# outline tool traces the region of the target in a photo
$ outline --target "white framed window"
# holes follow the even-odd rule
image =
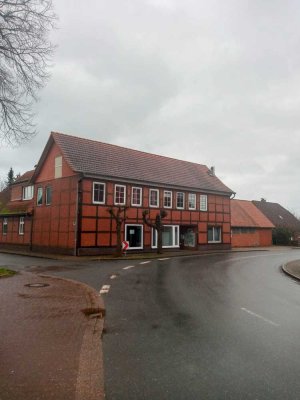
[[[138,187],[132,187],[132,193],[131,202],[132,206],[141,206],[142,204],[142,188]]]
[[[170,191],[164,191],[164,208],[172,208],[172,192]]]
[[[19,220],[19,235],[24,235],[24,226],[25,220],[24,216],[22,217],[20,217]]]
[[[192,193],[189,193],[188,196],[188,208],[191,210],[195,210],[196,208],[196,194]]]
[[[126,186],[122,185],[115,184],[115,193],[114,204],[117,205],[125,205],[126,201]]]
[[[46,189],[46,205],[50,205],[52,202],[52,188],[51,186],[47,186]]]
[[[37,190],[37,204],[38,206],[43,204],[43,189],[42,187],[38,187]]]
[[[23,200],[31,200],[33,198],[34,192],[34,186],[32,185],[30,186],[23,187]]]
[[[8,227],[8,220],[7,218],[3,218],[2,233],[3,235],[7,235]]]
[[[105,202],[105,191],[106,187],[105,183],[99,182],[93,182],[93,203],[96,204],[104,204]]]
[[[61,178],[62,176],[62,156],[59,156],[55,157],[55,175],[54,173],[55,178]]]
[[[143,248],[143,225],[137,224],[125,224],[125,240],[128,241],[129,245],[128,250],[144,249]]]
[[[184,209],[185,196],[183,192],[177,192],[176,195],[176,208],[179,209]]]
[[[159,190],[157,189],[150,189],[149,196],[149,206],[152,207],[159,207]]]
[[[208,243],[221,243],[221,227],[219,226],[208,226]]]
[[[164,229],[162,233],[162,247],[165,248],[178,248],[179,246],[179,225],[164,225]],[[151,247],[153,248],[157,248],[157,230],[154,228],[152,228],[151,237]]]
[[[207,211],[207,195],[200,195],[200,211]]]

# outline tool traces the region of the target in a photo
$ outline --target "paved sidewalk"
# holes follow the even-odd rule
[[[288,262],[288,263],[283,265],[282,267],[283,271],[287,273],[289,275],[299,280],[300,280],[300,260],[294,260],[296,261]]]
[[[22,272],[13,276],[0,279],[0,400],[100,400],[104,398],[104,389],[101,338],[103,326],[103,319],[99,313],[103,307],[103,303],[97,292],[83,284],[65,279],[43,276]],[[44,287],[29,287],[25,285],[38,283],[48,284]]]

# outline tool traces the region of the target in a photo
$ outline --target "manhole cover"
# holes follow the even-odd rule
[[[24,286],[36,288],[42,287],[46,287],[50,285],[46,283],[29,283],[31,284],[27,284]]]

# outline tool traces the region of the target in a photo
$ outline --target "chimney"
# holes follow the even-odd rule
[[[215,176],[215,166],[211,166],[209,173],[209,175],[214,176]]]

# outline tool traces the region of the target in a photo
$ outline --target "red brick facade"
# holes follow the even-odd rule
[[[168,163],[169,167],[178,163],[181,169],[186,167],[191,176],[202,175],[210,190],[202,190],[196,187],[186,188],[176,185],[172,186],[172,182],[150,184],[142,181],[138,182],[129,179],[101,176],[102,169],[99,168],[99,176],[90,176],[77,170],[75,164],[80,157],[80,152],[72,159],[63,147],[55,141],[55,136],[51,136],[30,182],[23,182],[12,187],[10,204],[21,200],[24,186],[34,184],[33,207],[32,216],[26,216],[24,235],[18,235],[17,218],[0,212],[0,245],[13,244],[23,244],[35,251],[55,252],[78,255],[83,254],[101,254],[114,252],[117,244],[116,222],[109,212],[109,208],[117,209],[119,205],[115,205],[115,195],[116,185],[122,186],[121,192],[126,191],[126,197],[123,202],[126,207],[126,219],[122,225],[122,238],[130,242],[130,251],[155,251],[156,243],[156,231],[143,223],[143,211],[148,210],[149,219],[153,221],[160,210],[165,210],[168,214],[163,220],[165,227],[164,247],[175,249],[182,247],[206,249],[213,248],[228,249],[231,245],[231,233],[230,197],[232,192],[216,178],[207,173],[207,167],[196,164],[159,157],[154,162]],[[158,206],[149,205],[150,188],[158,193]],[[95,201],[93,187],[96,181],[102,190],[100,202]],[[3,221],[5,217],[9,220],[7,232],[3,235]],[[111,167],[115,167],[119,147],[114,147],[112,152],[116,158]],[[138,205],[132,205],[133,191],[139,197]],[[167,201],[165,191],[171,192]],[[140,160],[144,153],[137,152]],[[73,153],[78,152],[75,145]],[[200,195],[204,206],[200,204]],[[87,146],[92,144],[87,140]],[[216,186],[217,190],[213,189],[212,185]]]

